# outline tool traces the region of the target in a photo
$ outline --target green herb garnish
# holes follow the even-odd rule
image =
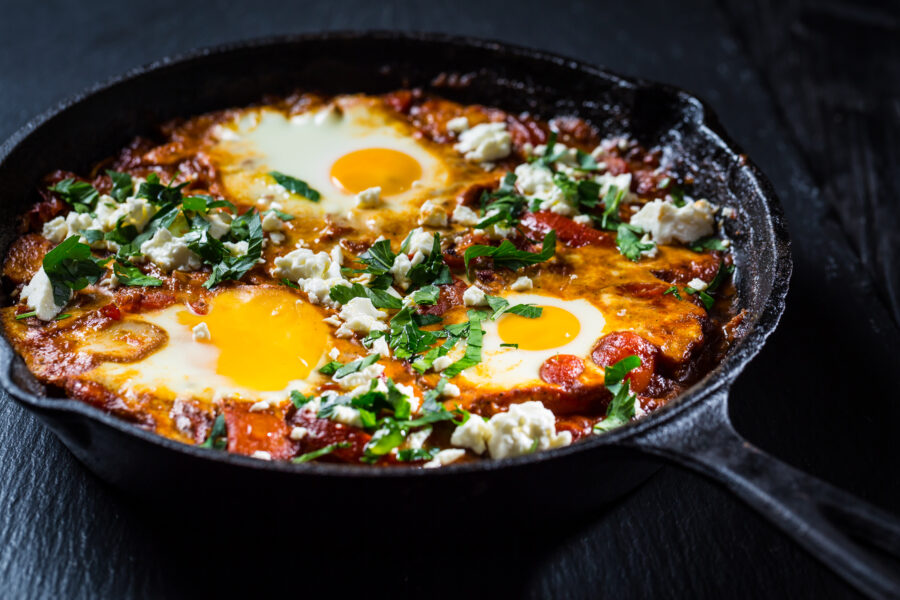
[[[508,240],[504,239],[499,246],[473,245],[466,249],[464,256],[465,268],[469,273],[469,264],[472,259],[479,257],[486,257],[491,258],[495,266],[507,268],[514,271],[528,265],[535,264],[549,260],[555,254],[556,238],[556,231],[551,229],[544,237],[541,252],[535,253],[519,250]]]
[[[67,178],[50,187],[49,190],[56,193],[67,203],[71,205],[76,212],[83,213],[90,212],[94,207],[99,196],[97,190],[89,183],[71,178]]]
[[[333,453],[335,450],[348,448],[352,445],[348,442],[340,442],[327,445],[319,449],[302,454],[292,459],[292,462],[298,464],[308,462],[329,454]]]
[[[314,202],[318,202],[321,196],[319,192],[313,189],[305,182],[301,180],[285,174],[275,171],[273,171],[268,174],[280,185],[291,192],[304,197]]]
[[[630,383],[624,379],[629,372],[641,366],[641,359],[635,355],[631,355],[604,369],[604,386],[614,395],[608,406],[606,416],[603,420],[594,425],[594,433],[602,433],[619,427],[629,422],[635,415],[635,404],[637,400],[636,395],[630,393]]]

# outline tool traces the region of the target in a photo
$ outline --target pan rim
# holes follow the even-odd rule
[[[264,461],[241,455],[213,451],[175,441],[144,429],[78,400],[34,394],[20,387],[11,379],[15,361],[20,359],[4,336],[0,336],[0,385],[15,399],[37,413],[56,413],[91,420],[167,450],[183,453],[193,458],[241,468],[320,477],[382,478],[447,477],[529,466],[604,447],[628,445],[632,440],[673,420],[715,397],[726,395],[733,381],[756,355],[777,326],[783,312],[792,269],[789,237],[782,207],[770,182],[725,131],[709,105],[695,95],[675,86],[622,75],[605,68],[550,52],[489,39],[430,32],[404,32],[385,30],[361,30],[267,36],[205,47],[171,55],[131,69],[93,85],[64,99],[31,119],[0,145],[0,165],[29,135],[61,113],[99,93],[137,78],[208,56],[245,51],[269,46],[326,41],[357,41],[361,39],[416,42],[488,50],[537,62],[550,63],[582,73],[610,80],[623,87],[660,89],[696,107],[692,120],[698,134],[740,160],[736,167],[747,171],[754,193],[762,198],[776,259],[770,284],[771,288],[758,313],[753,315],[746,333],[717,366],[675,400],[644,418],[612,431],[564,447],[515,458],[492,459],[431,469],[382,469],[359,465],[320,463],[293,464],[289,462]]]

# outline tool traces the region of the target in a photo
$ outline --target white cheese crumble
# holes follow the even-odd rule
[[[446,123],[446,127],[448,131],[454,133],[458,134],[469,129],[469,122],[468,118],[464,116],[460,116],[449,120]]]
[[[264,451],[258,450],[253,452],[251,456],[256,459],[262,460],[271,461],[272,459],[271,453]]]
[[[421,449],[425,442],[432,432],[432,426],[428,426],[420,430],[411,432],[406,439],[406,447],[410,449]]]
[[[209,225],[208,234],[215,239],[219,239],[230,231],[232,218],[230,214],[222,212],[212,212],[205,217]]]
[[[28,307],[34,311],[37,318],[44,321],[49,321],[54,319],[64,306],[59,306],[55,304],[53,293],[53,286],[42,266],[32,278],[29,283],[24,286],[20,295],[20,299],[24,301]],[[69,289],[69,300],[72,296],[72,292]]]
[[[676,241],[684,243],[690,243],[704,236],[711,235],[714,231],[714,215],[716,207],[704,199],[686,203],[684,207],[677,207],[669,200],[664,201],[657,199],[646,204],[635,214],[631,218],[630,224],[641,228],[648,233],[657,244],[666,244]]]
[[[66,220],[63,216],[58,216],[44,223],[42,230],[42,236],[55,243],[60,243],[67,237],[68,231]]]
[[[522,195],[530,200],[540,199],[539,210],[548,210],[566,216],[574,216],[577,212],[577,207],[568,200],[563,192],[553,181],[553,173],[538,163],[522,163],[516,167],[514,172],[516,176],[515,186]]]
[[[290,439],[296,441],[302,440],[307,436],[309,432],[307,428],[300,426],[294,426],[291,431],[289,435]]]
[[[466,289],[463,295],[463,301],[465,306],[487,306],[487,301],[485,293],[479,288],[473,285]]]
[[[338,305],[329,298],[330,289],[335,285],[348,285],[349,283],[340,272],[343,259],[340,247],[336,245],[330,253],[322,252],[317,253],[307,248],[299,247],[286,255],[275,259],[272,274],[277,278],[285,277],[294,282],[307,294],[311,303],[334,307]]]
[[[482,162],[498,160],[509,156],[511,149],[511,138],[506,129],[506,123],[484,123],[459,133],[459,141],[455,146],[456,150],[464,155],[467,160]]]
[[[447,368],[455,362],[453,358],[448,355],[443,355],[445,356],[440,356],[433,361],[432,365],[432,369],[437,372],[442,371]]]
[[[437,453],[434,458],[423,465],[423,468],[434,468],[441,467],[454,462],[465,455],[465,450],[459,449],[445,449]]]
[[[370,299],[357,297],[350,300],[341,309],[339,316],[343,322],[335,333],[336,336],[345,338],[350,337],[355,333],[368,335],[371,331],[383,331],[388,327],[382,320],[387,317],[387,313],[376,308]]]
[[[367,189],[356,195],[356,205],[360,208],[377,208],[381,203],[381,187],[378,186]]]
[[[199,269],[201,265],[201,259],[190,250],[183,238],[173,236],[171,232],[165,228],[158,229],[153,237],[142,244],[140,250],[147,258],[166,272],[177,270],[191,271]]]
[[[349,406],[341,405],[334,406],[334,408],[330,418],[335,421],[349,426],[360,427],[363,425],[360,413],[358,409]]]
[[[250,412],[259,412],[264,411],[269,409],[270,405],[267,400],[260,400],[251,405],[249,409]]]
[[[284,226],[284,222],[275,212],[270,210],[262,214],[261,227],[264,232],[280,232]]]
[[[208,326],[205,322],[200,322],[192,328],[192,338],[194,342],[209,341],[211,340],[211,335]]]
[[[459,203],[455,208],[452,214],[452,220],[456,223],[466,227],[471,227],[477,225],[481,220],[477,212],[466,206]]]
[[[430,200],[426,200],[420,208],[419,215],[419,224],[431,227],[445,227],[448,222],[448,216],[446,210],[437,202]]]
[[[529,290],[533,289],[533,283],[532,279],[526,276],[520,276],[511,284],[510,289],[514,291],[520,292]]]
[[[698,278],[695,278],[688,282],[687,286],[695,290],[700,291],[704,291],[708,288],[708,283]]]
[[[224,242],[223,245],[229,252],[232,256],[238,257],[243,256],[247,254],[249,250],[249,243],[246,241],[240,241],[238,242]]]
[[[592,221],[591,216],[584,214],[580,214],[582,215],[577,215],[573,217],[573,221],[579,224],[584,225],[589,225]]]
[[[420,252],[424,255],[429,255],[433,247],[433,242],[434,234],[423,230],[421,226],[411,231],[409,238],[409,242],[407,250],[408,253],[414,255],[418,252]]]
[[[555,427],[555,415],[538,401],[530,401],[524,403],[511,405],[508,412],[495,414],[487,423],[478,415],[471,415],[466,423],[456,429],[451,437],[452,444],[470,449],[481,455],[487,448],[491,457],[496,459],[519,456],[535,451],[561,447],[571,443],[572,437],[570,432],[557,433]]]
[[[451,398],[460,396],[460,388],[456,385],[452,383],[447,382],[444,386],[442,392],[442,396]]]

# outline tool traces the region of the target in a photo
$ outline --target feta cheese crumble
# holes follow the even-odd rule
[[[32,278],[29,283],[24,286],[21,292],[20,299],[24,301],[28,307],[34,311],[37,318],[44,321],[49,321],[54,319],[64,306],[59,306],[55,304],[52,284],[42,266]],[[72,296],[72,292],[69,289],[69,300]]]
[[[148,240],[141,245],[140,250],[147,258],[166,272],[174,270],[192,271],[201,268],[201,258],[191,251],[183,238],[174,236],[167,228],[161,228]]]
[[[463,301],[465,306],[487,306],[487,301],[485,293],[481,289],[476,286],[471,286],[463,293]]]
[[[286,278],[297,283],[301,290],[307,293],[310,302],[314,304],[321,304],[332,307],[338,306],[329,297],[330,289],[336,285],[350,285],[340,272],[343,259],[341,248],[336,245],[330,253],[322,252],[317,253],[307,248],[299,247],[286,255],[275,259],[272,275],[278,278]]]
[[[512,404],[507,412],[495,414],[487,423],[480,416],[471,415],[467,421],[456,429],[451,437],[451,443],[457,446],[468,448],[478,454],[483,454],[486,448],[492,458],[497,459],[525,455],[534,451],[555,448],[570,444],[572,440],[571,433],[566,431],[557,434],[555,427],[555,415],[538,401],[530,401],[519,404]]]
[[[469,129],[469,122],[468,118],[464,116],[460,116],[449,120],[446,123],[446,127],[448,131],[454,133],[458,134],[463,132]]]
[[[427,462],[423,466],[423,468],[438,468],[454,462],[465,455],[465,450],[459,449],[446,449],[438,452],[433,459]]]
[[[272,459],[271,453],[264,451],[258,450],[253,452],[251,456],[256,459],[262,460],[271,461]]]
[[[704,291],[708,288],[708,283],[698,278],[695,278],[688,282],[687,286],[695,290],[700,291]]]
[[[452,214],[452,220],[456,223],[466,227],[471,227],[477,225],[481,220],[477,212],[466,206],[459,203],[455,208]]]
[[[192,338],[194,342],[209,341],[211,340],[211,335],[208,326],[205,322],[200,322],[192,328]]]
[[[382,321],[387,317],[387,313],[376,308],[369,298],[359,297],[350,299],[341,309],[339,316],[343,322],[334,334],[338,337],[346,338],[350,337],[355,333],[366,335],[373,331],[384,331],[388,326]]]
[[[511,149],[511,137],[506,128],[506,123],[483,123],[459,133],[459,142],[455,145],[455,149],[464,155],[467,160],[482,162],[494,161],[509,156]]]
[[[367,189],[356,195],[356,205],[360,208],[377,208],[381,203],[381,187],[376,186]]]
[[[676,241],[683,243],[690,243],[704,236],[711,235],[714,231],[714,214],[717,208],[705,199],[689,202],[682,207],[676,207],[674,203],[668,200],[655,199],[645,205],[631,217],[630,224],[639,227],[648,233],[657,244],[666,244]]]
[[[514,291],[520,292],[529,290],[533,289],[533,280],[526,276],[520,276],[511,284],[510,289]]]
[[[438,203],[432,200],[426,200],[422,205],[419,212],[419,224],[431,227],[445,227],[448,222],[448,216],[446,210]]]

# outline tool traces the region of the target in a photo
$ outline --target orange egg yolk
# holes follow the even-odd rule
[[[517,344],[519,349],[536,351],[552,349],[566,345],[576,337],[580,331],[581,325],[576,316],[566,310],[552,306],[543,306],[541,316],[533,319],[508,313],[501,317],[498,323],[498,333],[504,343]]]
[[[231,379],[235,384],[258,391],[275,391],[284,389],[290,381],[307,377],[325,352],[329,333],[328,327],[322,322],[323,316],[317,309],[286,290],[264,287],[231,289],[221,292],[212,299],[209,312],[205,315],[197,315],[186,309],[177,313],[178,321],[191,328],[203,321],[210,331],[210,339],[197,342],[211,344],[219,350],[216,372]]]
[[[415,159],[400,151],[384,148],[369,148],[349,153],[341,157],[332,166],[330,175],[333,183],[339,188],[348,193],[356,194],[373,187],[380,187],[382,197],[401,193],[411,188],[413,183],[422,177],[422,168]]]

